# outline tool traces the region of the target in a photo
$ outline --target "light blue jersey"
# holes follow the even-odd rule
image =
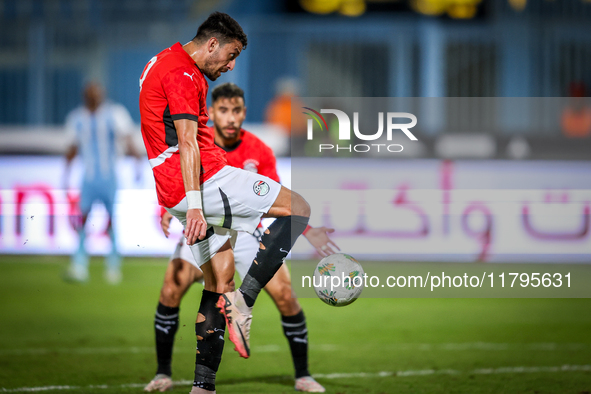
[[[122,105],[107,102],[100,105],[95,112],[91,112],[84,106],[78,107],[69,114],[66,120],[66,128],[70,141],[78,146],[78,153],[81,158],[84,169],[83,183],[81,190],[80,208],[83,214],[87,214],[90,210],[93,202],[98,201],[102,202],[112,217],[116,188],[116,164],[118,156],[118,146],[121,138],[130,134],[133,127],[133,122],[128,112]]]

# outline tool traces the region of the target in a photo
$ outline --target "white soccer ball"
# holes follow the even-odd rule
[[[318,264],[314,271],[313,284],[317,296],[326,304],[339,307],[348,305],[355,301],[360,295],[364,287],[364,272],[360,263],[354,258],[347,254],[339,253],[324,257]]]

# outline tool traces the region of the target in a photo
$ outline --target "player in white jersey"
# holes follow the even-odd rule
[[[70,112],[66,119],[66,133],[70,144],[66,153],[66,166],[64,180],[65,191],[68,191],[71,162],[76,155],[80,155],[84,169],[79,204],[81,220],[76,223],[79,236],[79,245],[71,260],[70,266],[66,274],[66,279],[81,282],[88,280],[88,268],[89,258],[85,246],[85,233],[84,228],[93,203],[98,201],[104,205],[109,216],[108,231],[111,243],[111,252],[105,257],[105,279],[110,283],[115,284],[121,281],[121,258],[118,250],[113,226],[115,193],[117,189],[116,168],[119,143],[125,143],[128,152],[139,158],[130,136],[134,126],[130,113],[121,105],[105,101],[103,90],[98,83],[92,82],[84,88],[84,104]]]

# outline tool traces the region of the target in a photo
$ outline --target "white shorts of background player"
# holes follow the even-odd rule
[[[259,248],[259,240],[254,236],[245,232],[238,232],[237,237],[233,246],[235,265],[236,272],[238,273],[241,280],[242,280],[248,271]],[[181,237],[170,260],[181,259],[189,263],[198,268],[204,263],[196,261],[190,248],[186,243],[186,239]],[[218,235],[214,235],[211,237],[218,237]]]

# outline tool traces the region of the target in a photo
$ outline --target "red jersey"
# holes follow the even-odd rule
[[[276,168],[276,159],[272,150],[261,140],[253,134],[241,128],[240,133],[240,139],[236,145],[230,148],[223,148],[226,152],[226,156],[228,165],[257,173],[268,177],[279,183],[279,177]]]
[[[200,151],[201,168],[200,175],[200,183],[204,182],[226,165],[225,152],[214,144],[214,131],[206,126],[208,119],[206,103],[208,84],[205,77],[191,57],[185,52],[179,42],[152,58],[145,68],[140,79],[140,101],[141,129],[149,160],[154,174],[159,204],[171,208],[178,204],[186,196],[181,172],[177,133],[174,124],[174,120],[189,119],[198,122],[197,140]]]

